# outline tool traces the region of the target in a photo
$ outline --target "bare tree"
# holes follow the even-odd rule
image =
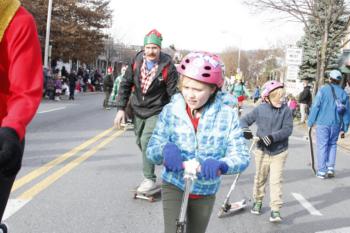
[[[326,60],[326,53],[329,42],[329,38],[328,34],[334,23],[342,17],[347,17],[343,30],[339,31],[335,38],[343,35],[348,29],[350,22],[348,7],[348,3],[344,0],[245,0],[246,4],[252,6],[256,9],[263,10],[271,10],[281,12],[289,16],[289,19],[293,19],[304,24],[305,30],[310,36],[314,43],[319,45],[316,49],[317,64],[315,85],[314,92],[317,92],[318,86],[324,84],[324,76]],[[317,38],[311,33],[310,26],[310,19],[315,23],[321,33],[321,38]]]
[[[85,63],[92,63],[104,48],[104,40],[108,37],[104,30],[111,26],[112,12],[109,6],[111,0],[55,0],[53,3],[52,14],[50,43],[52,46],[52,58],[56,59],[60,58],[66,60],[79,60]],[[36,20],[42,48],[44,48],[44,44],[46,29],[46,23],[48,0],[21,0],[22,4],[31,12]]]

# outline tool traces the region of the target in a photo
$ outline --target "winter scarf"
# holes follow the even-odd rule
[[[20,5],[20,2],[17,0],[0,0],[0,43],[6,30],[6,29],[17,11]]]

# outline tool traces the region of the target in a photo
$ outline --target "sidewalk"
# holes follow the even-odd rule
[[[340,147],[349,151],[350,151],[350,132],[349,132],[345,134],[345,138],[339,138],[337,143]],[[294,121],[294,125],[292,126],[296,129],[302,130],[306,130],[304,131],[307,132],[308,128],[306,124],[300,124],[296,121]],[[314,136],[313,138],[315,138]]]
[[[60,100],[59,101],[55,100],[51,100],[47,98],[49,97],[43,97],[41,101],[44,102],[55,102],[66,101],[70,101],[68,95],[63,94],[63,95],[60,96]],[[104,96],[104,92],[98,91],[96,91],[92,92],[88,91],[86,92],[79,92],[75,93],[75,97],[92,95],[103,94]]]

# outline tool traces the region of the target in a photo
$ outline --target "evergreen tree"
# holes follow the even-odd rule
[[[319,27],[320,23],[316,23],[316,19],[312,18],[309,18],[309,27],[304,29],[305,34],[301,40],[297,45],[303,49],[303,57],[302,64],[300,67],[299,77],[303,80],[304,79],[314,80],[316,77],[317,61],[317,57],[316,50],[320,48],[322,40],[322,31]],[[347,23],[347,17],[339,17],[337,18],[332,18],[336,21],[331,21],[332,27],[329,28],[328,33],[328,38],[326,50],[325,70],[329,69],[338,68],[337,62],[340,54],[340,50],[342,47],[342,40],[345,35]],[[318,12],[320,16],[321,21],[324,20],[324,16],[326,15],[327,5],[326,0],[320,0],[318,6]],[[339,4],[335,7],[334,12],[344,12],[344,5]],[[321,22],[321,26],[322,24],[325,22]]]

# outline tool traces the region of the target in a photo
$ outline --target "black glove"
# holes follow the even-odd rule
[[[252,131],[248,128],[244,128],[242,129],[243,131],[243,135],[245,139],[249,140],[253,138],[253,136]]]
[[[11,128],[5,127],[1,127],[0,130],[0,172],[7,176],[16,175],[19,170],[21,166],[22,154],[22,147],[17,134],[15,130]]]
[[[269,136],[259,137],[260,138],[259,142],[260,144],[264,144],[267,148],[269,146],[273,143],[273,139],[271,135],[267,135]]]

